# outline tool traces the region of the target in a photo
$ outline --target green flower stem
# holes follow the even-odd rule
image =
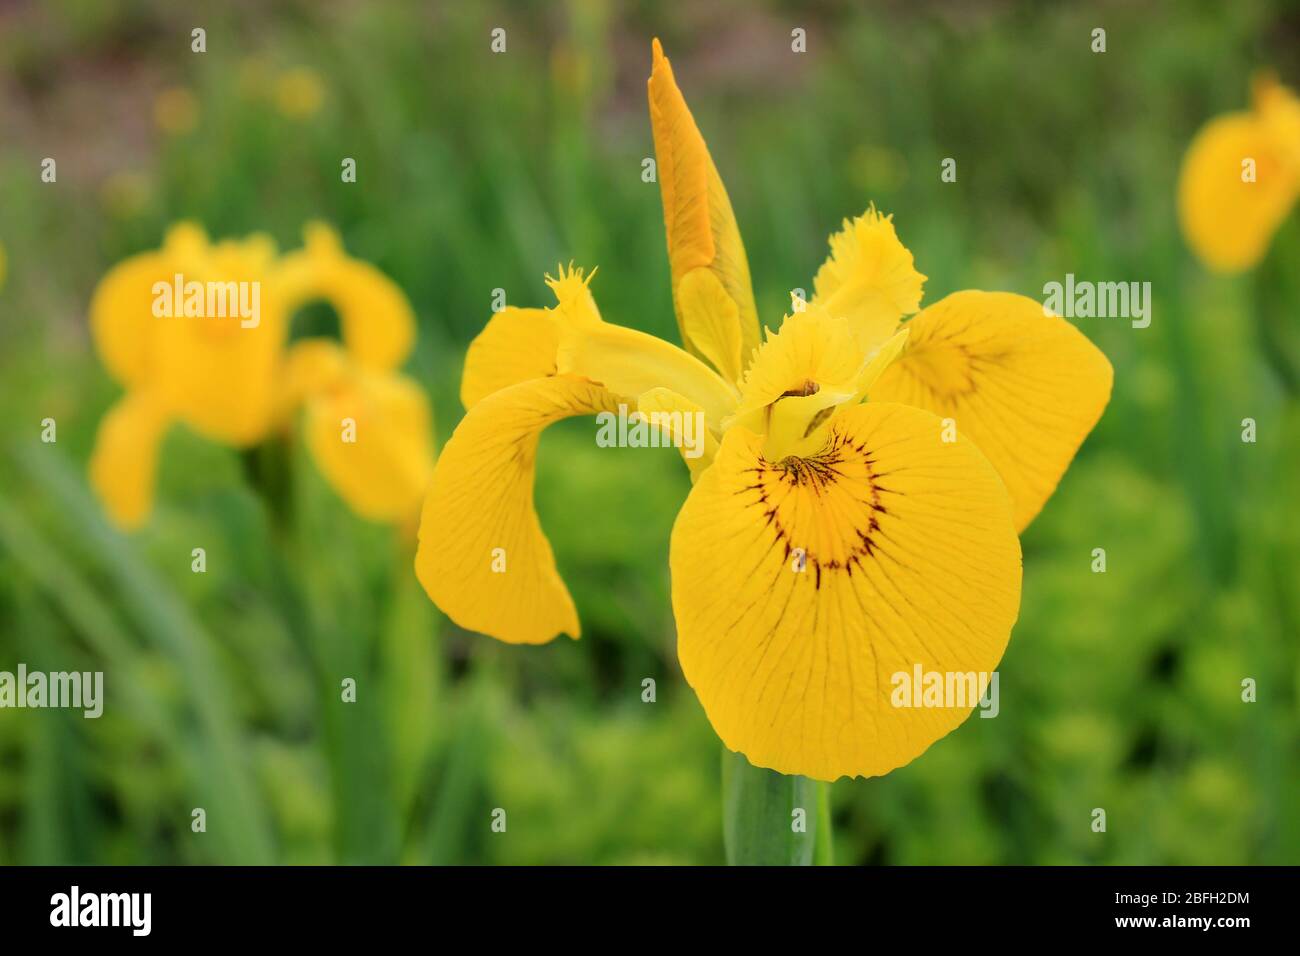
[[[827,864],[831,862],[828,786],[801,776],[790,776],[752,766],[744,756],[722,749],[722,770],[724,813],[724,840],[729,865],[794,865]]]
[[[816,781],[815,785],[818,798],[818,809],[816,823],[814,864],[821,866],[829,866],[834,865],[830,795],[831,783]]]

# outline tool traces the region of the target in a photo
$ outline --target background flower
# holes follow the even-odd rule
[[[1179,215],[1188,243],[1207,266],[1219,272],[1239,272],[1261,261],[1277,228],[1292,211],[1300,194],[1300,100],[1293,91],[1281,85],[1273,74],[1260,71],[1253,81],[1250,110],[1229,113],[1210,120],[1197,134],[1190,145],[1181,170],[1178,188]]]

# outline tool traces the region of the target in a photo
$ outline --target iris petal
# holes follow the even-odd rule
[[[1194,252],[1209,268],[1226,273],[1240,272],[1256,265],[1263,257],[1276,230],[1293,207],[1300,192],[1300,146],[1291,157],[1270,134],[1270,124],[1254,113],[1228,113],[1211,121],[1195,136],[1185,157],[1178,184],[1178,211],[1185,237]],[[1253,164],[1249,179],[1244,163]]]
[[[355,513],[374,521],[396,523],[416,515],[433,470],[432,415],[426,395],[415,382],[397,373],[371,371],[348,361],[337,348],[328,343],[303,343],[295,349],[296,355],[309,355],[303,349],[333,348],[339,355],[331,370],[320,361],[290,363],[293,367],[315,366],[314,371],[330,374],[306,389],[304,432],[305,443],[327,481]]]
[[[275,271],[276,287],[287,314],[314,300],[324,300],[333,306],[339,315],[342,337],[354,360],[372,369],[391,370],[401,365],[409,355],[414,344],[416,323],[414,314],[401,288],[373,265],[347,256],[336,230],[322,223],[311,223],[304,231],[304,247],[283,257]]]
[[[461,400],[466,409],[472,408],[478,401],[501,388],[531,379],[550,376],[556,374],[556,353],[560,342],[557,322],[552,312],[544,309],[507,307],[492,317],[485,328],[472,342],[467,352],[461,387]]]
[[[973,439],[1001,476],[1014,502],[1017,530],[1028,525],[1054,490],[1082,442],[1099,419],[1109,399],[1113,375],[1109,360],[1080,331],[1060,317],[1045,315],[1040,303],[1016,294],[966,291],[953,294],[923,310],[908,323],[909,336],[903,355],[891,364],[870,390],[871,399],[913,405],[953,420],[957,431]]]
[[[862,348],[873,348],[884,342],[897,328],[900,318],[919,309],[925,276],[915,270],[911,253],[898,239],[891,216],[885,216],[872,207],[861,216],[845,221],[841,230],[830,237],[831,254],[818,271],[814,281],[815,293],[813,301],[835,316],[847,318],[858,335]]]
[[[153,369],[153,323],[164,321],[153,317],[154,285],[161,281],[171,286],[176,269],[167,256],[157,251],[131,257],[115,265],[99,282],[92,296],[89,311],[91,335],[97,351],[109,373],[123,385],[138,385],[147,380]]]
[[[439,457],[422,513],[416,573],[429,596],[457,625],[513,643],[543,644],[563,632],[577,639],[580,629],[575,606],[559,575],[532,501],[536,453],[540,432],[549,424],[568,417],[617,410],[618,401],[605,390],[578,376],[560,375],[517,383],[481,399],[464,417]]]
[[[89,464],[90,484],[113,522],[124,529],[134,529],[145,521],[153,508],[156,479],[158,450],[170,420],[153,393],[145,390],[134,390],[127,393],[104,417],[99,426]]]
[[[654,65],[648,84],[649,107],[657,160],[657,174],[662,198],[674,301],[682,337],[687,350],[714,363],[714,367],[732,383],[739,378],[733,360],[746,367],[759,341],[759,327],[747,259],[730,201],[702,136],[675,81],[672,68],[657,39],[653,43]],[[703,269],[710,279],[695,273]]]
[[[814,456],[773,461],[763,457],[761,437],[742,428],[728,431],[715,464],[697,480],[674,526],[671,544],[672,596],[682,668],[722,741],[758,766],[829,781],[847,775],[875,776],[907,763],[964,720],[976,701],[927,709],[893,707],[893,675],[901,672],[990,673],[997,667],[1018,612],[1021,574],[1019,549],[1008,496],[993,468],[970,441],[942,442],[940,420],[919,409],[873,402],[846,411],[833,420],[824,448]]]

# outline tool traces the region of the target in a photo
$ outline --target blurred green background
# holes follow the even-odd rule
[[[174,429],[163,450],[158,510],[145,530],[128,538],[109,528],[87,489],[84,469],[99,418],[120,393],[89,348],[85,316],[92,287],[115,261],[158,244],[168,223],[193,217],[219,238],[266,229],[287,249],[311,217],[337,223],[351,252],[395,277],[420,315],[419,348],[408,369],[434,397],[440,442],[457,423],[460,362],[500,286],[514,305],[550,305],[541,276],[561,261],[601,267],[593,289],[607,319],[676,339],[657,185],[641,182],[641,159],[654,153],[644,97],[652,36],[660,36],[731,192],[765,322],[778,321],[792,287],[809,288],[831,230],[874,200],[894,221],[928,279],[926,302],[967,287],[1040,294],[1049,280],[1151,281],[1154,321],[1143,331],[1118,318],[1077,320],[1116,366],[1116,390],[1106,415],[1024,542],[1023,614],[1001,666],[1001,716],[970,720],[911,765],[879,779],[838,782],[831,792],[839,863],[1300,863],[1300,523],[1296,514],[1300,451],[1300,226],[1293,216],[1254,275],[1212,278],[1189,256],[1176,227],[1173,196],[1182,150],[1205,119],[1246,105],[1251,72],[1267,66],[1300,83],[1300,10],[1286,3],[690,3],[233,3],[193,13],[174,3],[11,2],[0,3],[0,240],[9,262],[0,301],[0,668],[104,670],[108,704],[97,722],[70,711],[0,710],[0,863],[716,863],[722,860],[719,744],[676,665],[666,557],[669,528],[690,483],[675,453],[596,449],[589,420],[553,427],[542,439],[537,504],[584,624],[583,640],[519,649],[455,629],[436,612],[414,580],[410,540],[350,515],[291,436],[243,456]],[[58,158],[58,184],[39,181],[43,157]],[[58,444],[38,442],[44,417],[58,420]],[[208,573],[190,573],[190,550],[207,548]],[[339,702],[341,678],[358,680],[357,703]],[[343,156],[357,159],[357,184],[339,182]],[[490,29],[507,29],[507,53],[489,52]],[[207,29],[207,54],[190,53],[192,27]],[[958,182],[939,181],[942,158],[958,159]],[[191,808],[206,808],[207,833],[190,832]],[[1258,703],[1240,701],[1242,678],[1258,681]],[[1092,808],[1107,809],[1108,833],[1091,832]],[[1108,551],[1108,573],[1090,572],[1094,547]],[[808,52],[790,52],[792,28],[807,30]],[[507,833],[490,832],[493,808],[508,810]],[[658,702],[641,703],[643,678],[657,679]],[[1245,417],[1258,421],[1258,443],[1240,441]],[[1096,26],[1107,29],[1107,53],[1089,50]],[[288,461],[288,489],[267,479]]]

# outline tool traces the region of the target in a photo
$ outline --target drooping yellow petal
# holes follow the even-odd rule
[[[492,316],[484,330],[472,341],[467,352],[460,393],[464,408],[469,409],[486,396],[509,385],[535,378],[547,377],[556,374],[556,353],[560,342],[557,322],[551,310],[508,307]]]
[[[1021,573],[1019,548],[1007,493],[990,465],[970,441],[943,442],[941,421],[926,411],[872,402],[836,415],[823,448],[814,456],[773,461],[763,456],[761,437],[740,427],[727,432],[716,461],[694,486],[674,526],[671,543],[672,596],[682,668],[723,743],[759,766],[823,780],[883,774],[912,760],[965,719],[979,695],[935,707],[893,706],[898,673],[988,674],[997,668],[1018,613]]]
[[[693,353],[709,359],[730,383],[737,380],[730,363],[737,359],[742,370],[759,344],[759,327],[746,255],[728,196],[702,136],[674,79],[672,68],[657,39],[653,43],[653,69],[648,84],[648,97],[663,207],[675,306],[684,345]],[[716,281],[691,274],[702,269]],[[739,341],[739,355],[733,359],[733,343]]]
[[[957,431],[971,439],[997,469],[1012,497],[1017,530],[1027,526],[1050,496],[1082,442],[1099,419],[1109,399],[1113,374],[1109,360],[1080,331],[1060,317],[1046,315],[1039,302],[1011,293],[966,291],[955,293],[926,308],[908,323],[909,337],[903,355],[886,369],[869,393],[872,400],[918,406],[953,422]]]
[[[678,447],[694,481],[712,464],[718,450],[718,441],[708,428],[703,410],[696,404],[666,388],[656,388],[639,395],[637,409],[653,427],[661,427],[666,436]]]
[[[1262,259],[1277,228],[1294,206],[1300,191],[1300,172],[1269,134],[1267,124],[1256,114],[1243,112],[1224,115],[1209,122],[1195,137],[1185,157],[1179,181],[1178,208],[1183,232],[1192,250],[1209,268],[1226,273],[1239,272],[1254,266]]]
[[[400,366],[410,354],[415,338],[415,316],[405,295],[395,282],[369,263],[351,258],[345,252],[337,232],[330,226],[319,222],[309,224],[304,230],[304,247],[283,257],[275,272],[277,290],[286,311],[290,313],[313,300],[324,300],[334,307],[339,316],[342,337],[353,359],[362,365],[377,370],[393,370]]]
[[[484,397],[469,410],[440,455],[422,512],[416,574],[431,599],[458,625],[512,643],[545,643],[561,633],[577,638],[581,632],[574,604],[556,569],[551,549],[538,521],[533,502],[535,459],[540,432],[549,424],[567,417],[617,410],[619,401],[605,390],[578,376],[563,374],[516,383]]]
[[[128,392],[105,416],[100,423],[89,464],[90,484],[112,521],[120,527],[129,530],[140,526],[152,511],[155,491],[158,449],[171,420],[152,392],[142,389]]]
[[[912,253],[898,239],[891,216],[885,216],[871,206],[866,213],[851,220],[845,220],[842,229],[829,238],[831,253],[814,278],[814,301],[834,315],[848,318],[865,347],[876,347],[895,331],[901,318],[919,309],[925,277],[915,269]]]
[[[304,440],[322,474],[353,511],[372,521],[395,523],[413,516],[418,510],[434,468],[431,412],[426,394],[414,381],[395,373],[371,371],[349,363],[338,378],[319,389],[305,401]]]

